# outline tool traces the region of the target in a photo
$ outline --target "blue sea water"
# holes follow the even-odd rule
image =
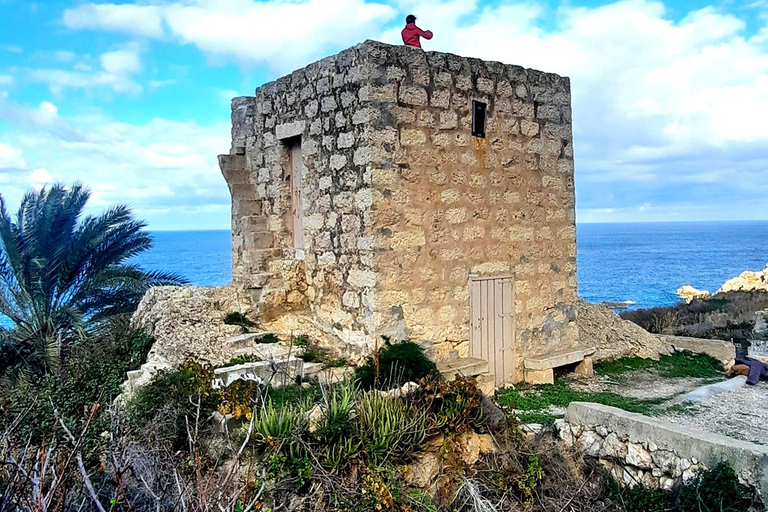
[[[722,222],[578,224],[578,274],[580,295],[591,302],[612,301],[632,301],[635,307],[649,307],[674,304],[678,301],[676,290],[685,283],[714,292],[726,280],[746,270],[762,270],[768,262],[768,221],[754,222]],[[184,232],[154,232],[155,247],[140,257],[139,262],[147,268],[176,272],[185,277],[193,284],[211,286],[227,284],[231,278],[231,248],[229,231],[188,231]]]

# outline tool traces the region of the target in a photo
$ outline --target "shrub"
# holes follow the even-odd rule
[[[128,417],[139,428],[146,429],[160,441],[172,445],[175,450],[185,449],[188,438],[188,425],[194,426],[196,420],[205,422],[220,404],[220,393],[212,388],[213,370],[211,366],[192,360],[187,360],[178,369],[159,372],[150,383],[139,389],[128,404]]]
[[[218,366],[218,368],[221,368],[254,362],[259,362],[263,360],[259,356],[252,354],[245,354],[243,355],[237,356],[231,359],[226,363],[222,365]]]
[[[620,488],[616,482],[608,477],[606,477],[607,496],[613,501],[617,503],[621,503],[625,512],[672,512],[673,496],[671,492],[661,489],[650,489],[640,486]]]
[[[252,416],[254,408],[260,399],[266,393],[263,387],[258,382],[243,380],[237,380],[225,388],[220,390],[221,400],[218,409],[221,414],[231,414],[234,419],[245,419],[250,420]]]
[[[461,432],[471,428],[480,428],[483,423],[483,409],[481,405],[482,393],[478,390],[475,378],[458,377],[452,381],[448,382],[426,379],[420,388],[406,398],[415,408],[428,412],[426,426],[430,435],[446,430],[452,432]]]
[[[379,384],[389,387],[398,386],[411,381],[419,381],[424,378],[438,376],[437,364],[430,360],[419,345],[407,340],[395,344],[386,339],[384,347],[379,350],[378,357],[378,369],[373,356],[368,357],[365,364],[355,369],[355,377],[364,389],[369,389]]]
[[[121,384],[126,380],[126,372],[138,368],[144,362],[153,342],[152,338],[142,332],[128,328],[127,318],[111,321],[108,330],[97,336],[92,336],[84,343],[75,347],[67,363],[58,376],[50,375],[24,384],[10,392],[9,407],[0,414],[0,424],[4,427],[20,415],[26,414],[24,421],[20,422],[12,436],[22,445],[30,440],[33,445],[39,444],[44,437],[49,438],[58,425],[54,415],[54,408],[73,431],[81,431],[93,404],[101,405],[86,434],[85,441],[86,455],[97,450],[104,442],[98,435],[109,428],[108,406],[121,392]]]
[[[726,462],[721,462],[711,469],[706,471],[702,471],[680,488],[676,501],[676,509],[680,512],[735,512],[749,509],[755,498],[755,492],[749,487],[740,483],[736,474],[730,465]]]

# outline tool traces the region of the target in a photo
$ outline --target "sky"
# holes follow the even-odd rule
[[[14,211],[25,191],[51,182],[85,182],[92,190],[91,209],[95,212],[117,202],[126,203],[155,230],[227,229],[230,221],[228,189],[218,169],[216,155],[229,152],[230,98],[252,94],[255,87],[369,38],[396,44],[405,14],[416,13],[420,27],[433,30],[436,36],[424,48],[520,65],[571,77],[578,222],[632,222],[768,219],[768,0],[699,1],[597,0],[486,1],[280,0],[156,0],[115,2],[0,0],[0,194]]]

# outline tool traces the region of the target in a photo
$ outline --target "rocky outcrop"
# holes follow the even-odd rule
[[[630,321],[624,320],[611,310],[606,307],[590,303],[580,298],[577,303],[577,322],[581,346],[596,347],[595,359],[610,359],[627,356],[637,356],[657,359],[661,353],[669,353],[669,344]]]
[[[721,293],[737,291],[768,291],[768,264],[764,270],[755,272],[751,271],[746,271],[736,277],[725,282],[716,293]]]
[[[681,298],[687,303],[691,303],[693,300],[706,298],[710,296],[710,292],[706,290],[700,290],[692,286],[688,285],[684,285],[677,290],[677,295]]]
[[[241,333],[240,327],[223,323],[228,312],[246,312],[250,305],[245,298],[240,298],[233,287],[161,286],[152,288],[146,293],[132,317],[132,327],[143,330],[155,340],[146,362],[140,369],[128,373],[128,380],[122,387],[129,394],[135,389],[149,382],[158,371],[170,368],[183,362],[186,358],[193,357],[214,364],[226,363],[228,354],[224,347],[225,341]]]

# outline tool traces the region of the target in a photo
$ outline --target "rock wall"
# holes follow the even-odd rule
[[[720,435],[688,428],[684,426],[598,404],[574,402],[570,404],[564,420],[558,420],[556,426],[562,440],[591,457],[597,458],[616,480],[623,485],[670,489],[676,484],[693,477],[698,469],[707,469],[722,461],[727,461],[734,469],[741,480],[756,487],[763,497],[768,496],[768,447],[737,440]]]
[[[372,307],[383,316],[393,309],[404,318],[405,327],[415,339],[432,341],[440,357],[447,357],[455,350],[461,357],[469,354],[469,276],[513,275],[517,376],[521,379],[523,357],[567,348],[577,343],[574,303],[577,290],[572,136],[571,131],[570,84],[567,78],[519,67],[402,47],[380,48],[371,77],[371,90],[376,93],[369,105],[376,112],[369,150],[373,192],[371,217],[377,293],[373,295]],[[472,100],[487,104],[486,138],[472,136]]]

